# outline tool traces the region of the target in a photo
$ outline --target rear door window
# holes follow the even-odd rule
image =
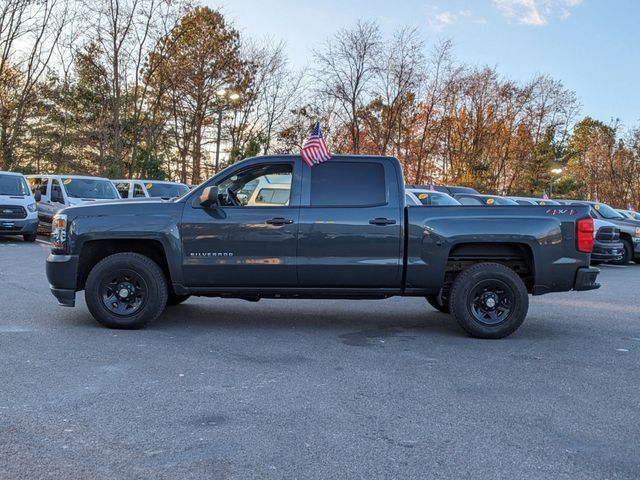
[[[60,182],[56,179],[52,179],[51,194],[51,201],[54,202],[63,204],[64,203],[64,199]]]
[[[360,207],[385,205],[387,201],[386,183],[384,166],[379,163],[355,162],[332,162],[328,161],[315,166],[311,170],[311,206],[322,207]]]
[[[116,183],[115,185],[118,192],[123,199],[125,199],[129,197],[129,183]]]
[[[141,184],[135,182],[133,192],[133,197],[136,198],[141,197],[145,197],[145,193],[143,188]]]

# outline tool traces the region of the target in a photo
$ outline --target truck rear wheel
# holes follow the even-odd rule
[[[527,314],[528,308],[528,292],[521,278],[511,269],[503,265],[494,263],[481,263],[469,267],[462,271],[455,280],[450,291],[450,305],[451,313],[463,330],[473,337],[488,339],[504,338],[517,330],[523,322]]]
[[[85,287],[85,299],[89,310],[97,321],[108,328],[131,329],[141,328],[158,318],[164,309],[166,304],[168,295],[167,284],[163,271],[154,261],[143,255],[130,252],[124,252],[111,255],[98,262],[89,273]]]
[[[425,297],[428,303],[434,308],[439,311],[443,313],[449,314],[450,312],[448,298],[443,296],[442,291],[435,295],[428,295]]]

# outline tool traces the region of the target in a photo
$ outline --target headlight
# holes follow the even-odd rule
[[[640,237],[640,227],[636,227],[635,230],[635,235],[633,236],[637,237]]]
[[[51,239],[51,243],[52,249],[62,250],[66,249],[67,237],[67,216],[64,214],[57,214],[53,217],[52,226]]]
[[[37,207],[36,203],[32,203],[34,204],[29,204],[27,207],[28,211],[34,213],[32,212],[36,212],[37,208]]]

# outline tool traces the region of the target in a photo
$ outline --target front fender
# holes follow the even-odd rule
[[[69,233],[70,251],[79,255],[88,242],[108,240],[125,240],[140,241],[149,240],[158,242],[162,245],[171,277],[173,282],[182,283],[182,271],[180,261],[182,257],[182,248],[179,229],[179,225],[184,204],[176,203],[174,208],[162,208],[163,212],[143,211],[117,212],[112,214],[104,215],[79,216],[70,220]]]

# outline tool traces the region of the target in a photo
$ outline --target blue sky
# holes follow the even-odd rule
[[[321,2],[302,0],[206,0],[209,5],[221,9],[243,33],[259,38],[266,37],[285,40],[292,64],[303,66],[312,62],[311,50],[338,30],[353,25],[357,19],[376,19],[386,34],[405,24],[419,28],[427,44],[442,39],[452,39],[456,59],[465,63],[496,66],[501,73],[510,78],[524,81],[539,73],[544,73],[562,81],[567,88],[575,91],[582,105],[581,113],[607,122],[618,117],[626,128],[640,125],[640,0],[442,0],[438,1],[412,0],[325,0]]]

